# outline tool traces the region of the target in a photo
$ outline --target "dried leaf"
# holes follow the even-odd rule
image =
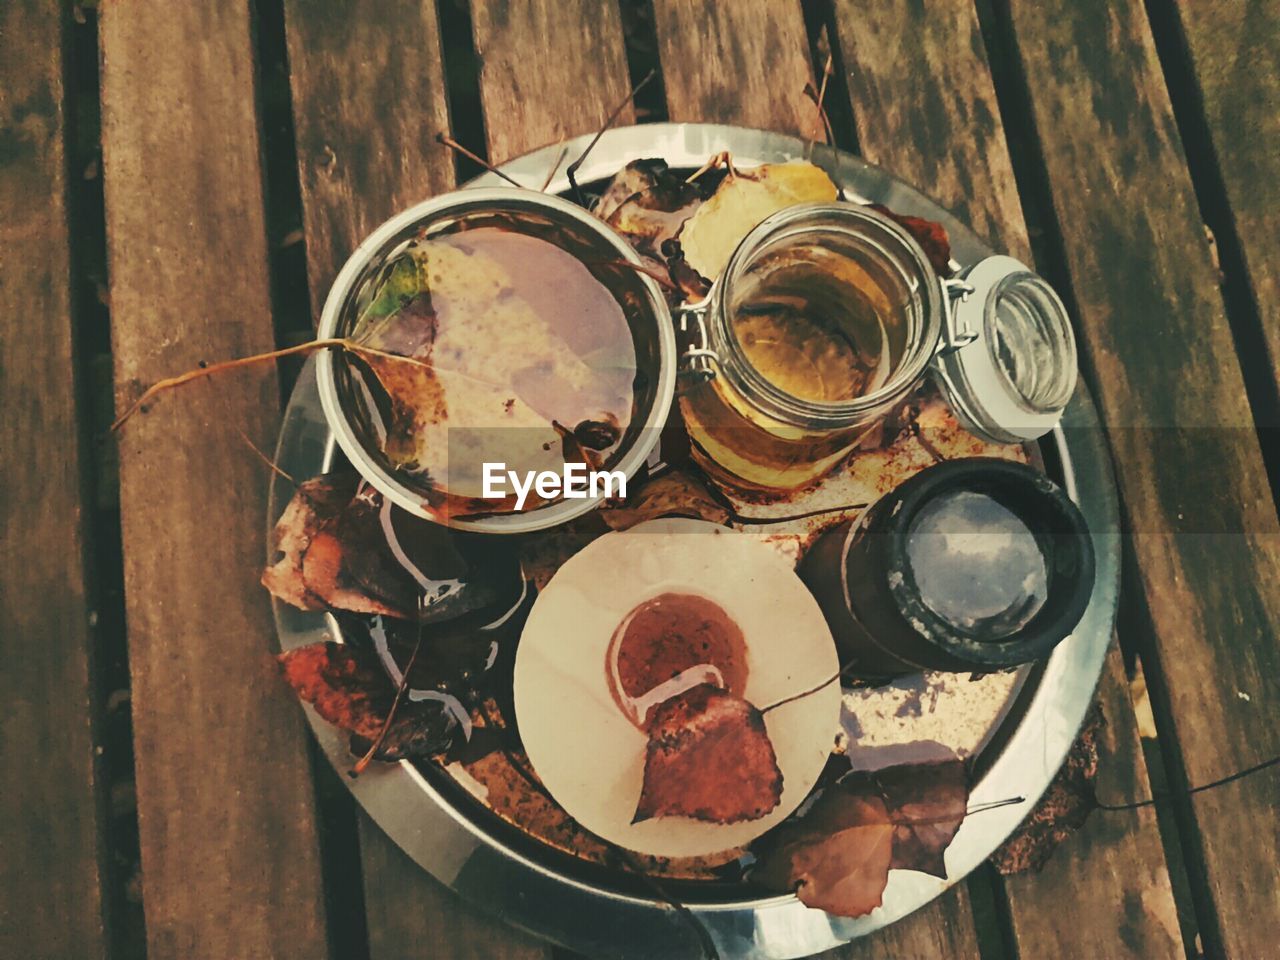
[[[937,763],[901,765],[877,771],[872,778],[895,826],[891,867],[916,870],[946,879],[944,853],[965,818],[969,794],[968,773],[962,760],[955,759]]]
[[[752,879],[770,889],[793,892],[808,906],[842,916],[859,917],[880,906],[890,867],[895,829],[882,798],[846,792],[839,783],[825,790],[808,814],[800,820],[784,824],[768,836],[768,844],[752,874]]]
[[[1098,739],[1107,723],[1096,701],[1080,734],[1050,786],[1030,815],[1019,828],[989,859],[998,872],[1004,875],[1040,870],[1060,844],[1081,827],[1097,804],[1095,786],[1098,764]]]
[[[871,773],[850,773],[820,795],[809,812],[797,821],[784,824],[765,839],[753,879],[775,890],[795,890],[803,903],[845,916],[859,916],[877,907],[891,868],[917,870],[945,879],[944,853],[965,818],[968,799],[968,776],[962,760],[947,760],[894,766]]]
[[[287,507],[273,533],[273,544],[282,556],[265,570],[261,581],[274,596],[302,609],[347,611],[429,623],[451,620],[495,605],[505,610],[521,592],[521,579],[516,551],[493,541],[461,541],[445,527],[392,508],[385,518],[383,497],[369,488],[359,489],[355,474],[329,474],[302,483]],[[431,601],[419,611],[417,603],[425,590]]]
[[[614,530],[625,530],[642,522],[664,516],[678,516],[704,520],[723,525],[730,520],[730,512],[712,497],[707,487],[701,480],[682,470],[672,470],[646,483],[632,496],[619,506],[605,508],[600,511],[601,518]]]
[[[698,208],[680,233],[679,242],[688,264],[703,277],[713,281],[721,273],[734,250],[751,229],[771,214],[800,203],[837,200],[837,188],[825,171],[805,160],[777,164],[765,164],[750,170],[740,170],[724,179],[712,197]]]
[[[344,546],[336,531],[343,512],[350,503],[358,482],[355,474],[327,474],[302,483],[274,528],[272,546],[281,556],[265,569],[260,582],[275,596],[295,606],[309,610],[338,609],[400,617],[405,615],[401,609],[369,595],[354,582],[344,568]]]
[[[639,822],[656,817],[679,816],[724,824],[758,819],[776,807],[781,797],[783,778],[761,714],[751,703],[708,684],[702,684],[665,702],[652,713],[648,728],[649,736],[642,793],[632,822]]]
[[[946,277],[951,275],[951,249],[946,229],[939,223],[922,218],[899,214],[880,204],[869,204],[871,208],[901,225],[919,243],[934,270],[941,276]]]
[[[352,734],[352,753],[362,755],[381,733],[395,697],[395,691],[389,679],[374,658],[345,644],[322,642],[294,649],[276,657],[285,678],[301,699],[311,704],[323,719]],[[457,722],[440,701],[402,701],[374,759],[395,760],[430,756],[449,747]]]
[[[660,158],[642,158],[627,163],[614,177],[592,209],[592,213],[601,219],[607,221],[623,203],[640,193],[657,185],[661,176],[668,172],[668,163]]]
[[[653,258],[661,258],[665,245],[679,234],[683,226],[702,205],[703,200],[696,187],[674,177],[667,176],[652,186],[628,198],[605,220],[625,237],[640,254]]]

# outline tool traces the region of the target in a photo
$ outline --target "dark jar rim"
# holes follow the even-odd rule
[[[873,540],[869,547],[879,563],[878,585],[886,590],[903,629],[892,641],[893,654],[910,663],[931,664],[941,659],[954,661],[962,669],[1002,669],[1047,657],[1078,625],[1090,600],[1096,572],[1096,556],[1085,519],[1065,491],[1033,466],[997,458],[969,458],[937,464],[910,478],[870,509],[866,525],[854,523],[841,552],[846,559],[854,541],[860,534]],[[1003,640],[990,640],[967,635],[928,607],[919,593],[907,554],[906,536],[923,507],[944,493],[971,491],[988,494],[1017,515],[1036,535],[1052,539],[1050,582],[1045,602],[1028,623]],[[858,597],[849,591],[847,562],[840,572],[850,610],[860,619]],[[888,517],[876,507],[888,508]]]

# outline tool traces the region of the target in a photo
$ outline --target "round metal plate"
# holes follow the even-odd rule
[[[1059,645],[1043,670],[1003,747],[971,790],[971,807],[1020,795],[1024,801],[967,818],[946,852],[947,881],[914,871],[892,870],[881,907],[861,919],[834,918],[789,896],[732,901],[684,901],[709,932],[723,958],[782,960],[810,955],[871,932],[921,907],[974,869],[1016,828],[1048,785],[1074,739],[1092,699],[1111,637],[1117,602],[1120,547],[1113,477],[1094,406],[1081,382],[1058,427],[1041,442],[1048,460],[1058,462],[1060,479],[1087,519],[1099,562],[1093,597],[1075,634]],[[408,762],[369,770],[356,780],[341,777],[367,812],[410,857],[460,895],[521,928],[590,956],[664,957],[701,955],[697,939],[687,922],[659,900],[620,892],[564,873],[555,862],[516,850],[447,796]],[[881,203],[898,212],[940,221],[950,234],[954,257],[963,268],[993,254],[967,227],[915,189],[855,157],[780,134],[708,124],[655,124],[611,130],[602,136],[576,176],[580,184],[606,179],[633,158],[663,157],[671,166],[697,168],[716,152],[729,150],[740,167],[806,157],[824,167],[851,198]],[[288,405],[279,440],[278,463],[290,476],[311,477],[328,469],[337,455],[335,441],[325,422],[309,360]],[[556,193],[569,188],[562,167],[588,146],[589,135],[547,147],[502,165],[503,172],[537,190],[557,165],[548,188]],[[300,611],[276,600],[274,608],[282,650],[341,635],[331,615]],[[340,772],[352,765],[346,738],[306,708],[320,746]],[[272,489],[269,520],[273,525],[293,489],[278,479]],[[502,178],[487,173],[470,185],[499,186]]]

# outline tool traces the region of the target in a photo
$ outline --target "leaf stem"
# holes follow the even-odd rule
[[[441,132],[436,135],[437,142],[459,153],[518,188],[524,189],[524,186],[502,171],[461,144],[453,138]]]
[[[330,338],[306,343],[261,354],[224,361],[197,368],[180,375],[158,381],[141,394],[110,426],[111,432],[119,431],[120,427],[157,395],[201,378],[229,370],[300,354],[308,353],[321,349],[344,346],[347,341],[337,338]]]
[[[1138,809],[1152,805],[1175,796],[1188,796],[1223,786],[1274,766],[1280,764],[1280,755],[1213,781],[1193,787],[1185,791],[1160,792],[1149,799],[1123,804],[1112,805],[1099,802],[1095,805],[1100,809],[1110,811],[1125,811]]]
[[[581,206],[586,207],[585,199],[576,180],[576,174],[587,157],[605,132],[610,129],[625,107],[632,102],[637,93],[642,89],[655,77],[657,71],[655,67],[641,80],[615,108],[581,154],[577,158],[567,169],[567,176],[574,195],[575,201]]]

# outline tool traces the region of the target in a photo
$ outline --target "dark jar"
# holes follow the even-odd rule
[[[832,630],[841,659],[860,678],[887,678],[924,669],[987,672],[1045,658],[1076,628],[1088,604],[1094,583],[1096,555],[1082,514],[1061,488],[1031,466],[992,458],[974,458],[941,463],[922,471],[881,498],[859,517],[839,525],[822,536],[801,562],[798,572],[817,599]]]

